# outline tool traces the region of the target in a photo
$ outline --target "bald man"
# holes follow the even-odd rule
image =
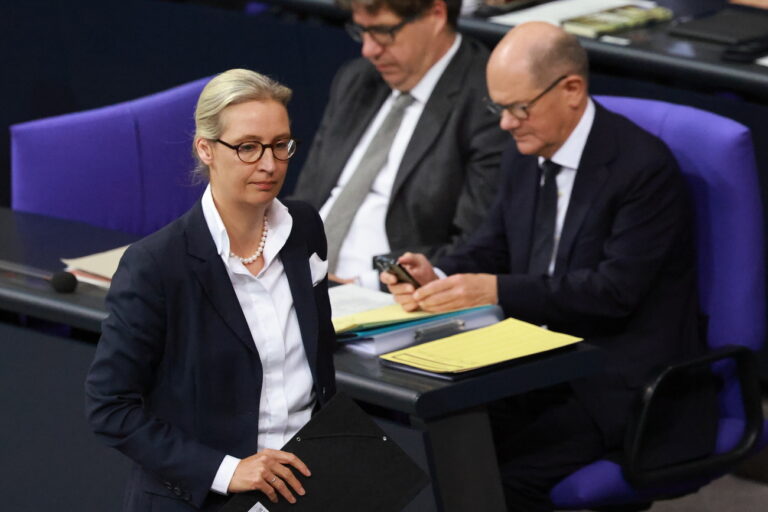
[[[500,116],[500,127],[514,138],[502,157],[502,184],[486,221],[476,234],[454,253],[438,260],[434,269],[423,255],[407,253],[399,259],[423,286],[417,290],[384,273],[382,279],[406,310],[441,311],[484,304],[499,304],[507,315],[584,338],[603,349],[606,360],[603,374],[496,404],[492,419],[509,509],[529,512],[553,510],[548,493],[557,482],[575,470],[606,455],[617,458],[640,388],[656,368],[700,350],[691,214],[681,174],[666,145],[625,118],[609,112],[588,96],[588,60],[577,39],[552,25],[529,22],[510,31],[492,53],[487,68],[489,108]],[[712,391],[707,384],[674,389],[679,402],[665,404],[654,427],[654,449],[648,461],[655,464],[676,461],[709,452],[714,434]]]

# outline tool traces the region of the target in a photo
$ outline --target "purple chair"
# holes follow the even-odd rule
[[[595,98],[605,107],[627,117],[665,142],[674,154],[687,181],[693,200],[696,218],[700,307],[708,317],[707,340],[711,353],[683,366],[710,365],[723,384],[719,394],[720,416],[715,454],[711,457],[649,472],[642,471],[639,462],[642,431],[646,408],[639,416],[640,427],[627,444],[628,464],[623,468],[608,460],[597,461],[573,473],[556,485],[549,495],[557,509],[644,510],[655,500],[674,497],[689,493],[731,470],[737,462],[747,456],[768,437],[768,424],[763,422],[754,352],[762,346],[766,332],[766,305],[763,216],[752,140],[748,128],[729,119],[690,107],[649,100],[608,96]],[[643,408],[650,402],[658,380],[646,387]],[[674,373],[678,369],[670,368],[664,374]]]
[[[12,209],[85,222],[96,226],[119,230],[143,236],[156,230],[176,218],[190,207],[202,193],[202,185],[192,185],[190,172],[194,165],[191,150],[191,142],[194,131],[194,108],[200,92],[210,78],[204,78],[163,92],[107,107],[27,122],[11,126],[12,161],[11,172]]]

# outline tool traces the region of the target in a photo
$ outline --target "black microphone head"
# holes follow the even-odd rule
[[[64,271],[54,272],[51,278],[51,284],[54,290],[60,293],[71,293],[76,289],[78,282],[75,276],[71,273]]]

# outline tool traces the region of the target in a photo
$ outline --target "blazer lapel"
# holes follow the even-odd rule
[[[576,239],[580,229],[595,199],[600,193],[603,186],[609,175],[609,171],[606,164],[613,159],[616,149],[614,135],[607,126],[603,110],[596,102],[596,111],[593,127],[588,137],[576,175],[557,251],[554,274],[559,275],[567,271],[567,264]]]
[[[283,266],[287,276],[296,312],[308,362],[312,371],[317,367],[318,324],[317,310],[309,265],[309,256],[306,242],[298,234],[297,223],[301,220],[294,216],[294,223],[290,236],[280,253]]]
[[[505,171],[517,173],[515,179],[511,179],[509,194],[505,194],[504,200],[508,203],[509,207],[506,211],[505,219],[507,233],[516,233],[516,238],[510,242],[510,273],[527,273],[530,255],[535,207],[539,184],[539,171],[537,157],[522,157]]]
[[[468,63],[466,40],[461,43],[456,54],[443,73],[426,104],[405,152],[396,176],[390,198],[390,205],[396,196],[399,190],[416,167],[420,160],[432,149],[432,145],[443,128],[448,117],[453,109],[453,99],[461,90],[461,78]]]
[[[191,266],[196,278],[200,283],[213,308],[221,317],[228,326],[249,351],[256,352],[255,345],[227,271],[217,252],[206,223],[200,200],[187,215],[185,230],[187,241],[187,250]]]
[[[328,135],[328,140],[323,143],[332,146],[335,150],[326,170],[323,181],[317,184],[318,197],[322,199],[321,206],[330,195],[336,185],[345,166],[363,135],[391,91],[389,87],[376,75],[377,79],[371,78],[359,92],[342,105],[343,110],[337,118],[343,122]]]

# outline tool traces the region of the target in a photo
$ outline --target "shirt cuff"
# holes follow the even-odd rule
[[[228,495],[228,488],[235,471],[241,459],[233,457],[229,455],[225,455],[216,474],[213,482],[211,486],[211,490],[222,495]]]
[[[437,267],[433,267],[433,270],[438,277],[439,279],[443,279],[447,277],[447,275],[444,271]]]
[[[371,270],[367,271],[361,272],[357,279],[358,279],[358,284],[363,287],[374,290],[380,290],[381,282],[380,284],[379,273],[377,270]]]

